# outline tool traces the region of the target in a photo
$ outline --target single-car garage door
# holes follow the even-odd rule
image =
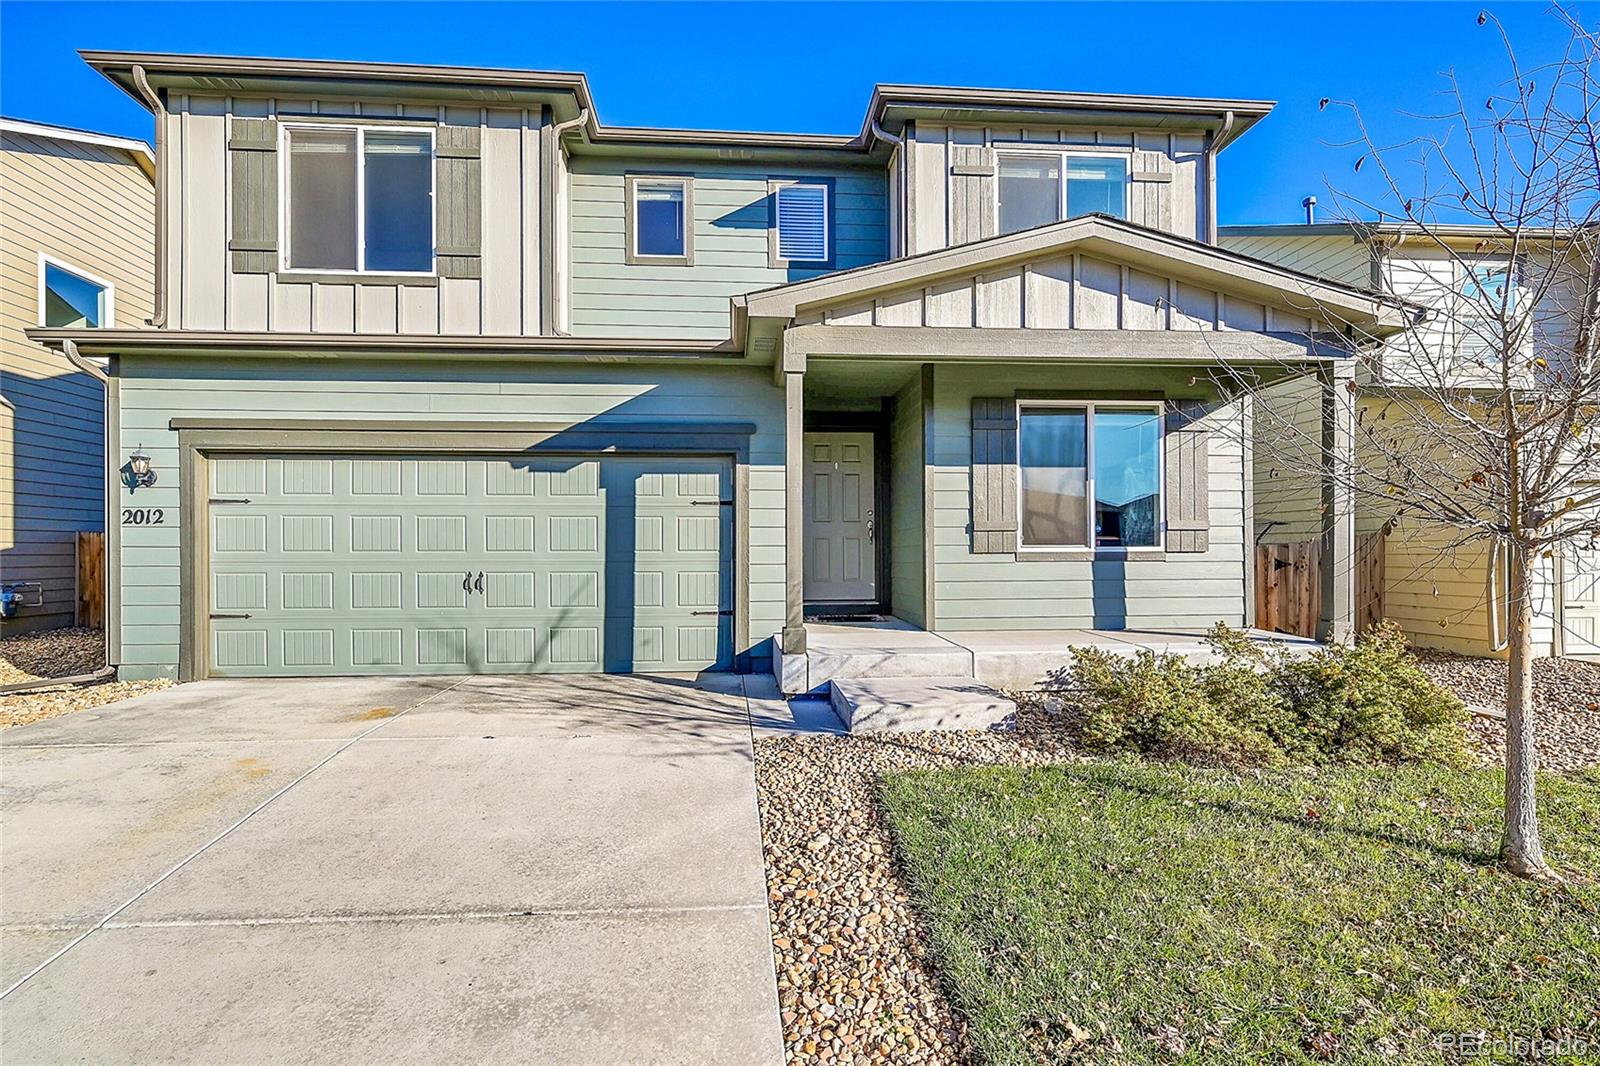
[[[209,492],[210,673],[217,676],[570,672],[671,672],[729,668],[732,658],[732,505],[728,463],[716,459],[604,457],[317,456],[213,456]]]

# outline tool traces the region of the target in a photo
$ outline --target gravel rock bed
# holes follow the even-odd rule
[[[104,633],[99,629],[65,628],[53,630],[25,633],[0,639],[0,685],[16,684],[44,678],[63,677],[95,672],[105,665]]]
[[[1600,664],[1565,658],[1544,658],[1535,662],[1535,745],[1541,769],[1567,771],[1600,765]],[[1506,664],[1500,660],[1418,650],[1417,655],[1424,671],[1438,684],[1453,690],[1469,705],[1504,713]],[[1470,727],[1487,764],[1504,761],[1504,723],[1501,719],[1474,713]]]
[[[1004,763],[1037,764],[1074,759],[1057,722],[1034,707],[1022,709],[1016,733],[940,733],[796,737],[758,740],[755,755],[778,989],[787,1057],[790,1063],[851,1063],[962,1064],[973,1058],[962,1023],[951,1013],[927,955],[929,949],[896,866],[889,828],[876,799],[875,780],[884,773],[904,769]]]
[[[105,664],[103,631],[96,629],[70,628],[21,634],[0,639],[0,685],[18,684],[43,679],[74,676],[99,671]],[[65,686],[0,696],[0,730],[99,706],[170,686],[170,680],[109,682],[90,685]]]

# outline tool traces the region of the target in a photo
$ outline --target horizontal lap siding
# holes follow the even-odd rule
[[[1293,270],[1364,288],[1369,288],[1373,285],[1372,255],[1367,245],[1348,235],[1283,236],[1279,235],[1229,235],[1224,233],[1218,242],[1229,251],[1274,263]]]
[[[123,662],[126,676],[171,676],[178,665],[179,485],[177,434],[166,427],[173,417],[414,419],[420,431],[429,420],[554,421],[601,424],[608,420],[747,420],[759,426],[751,444],[749,497],[750,583],[739,595],[749,597],[751,647],[756,647],[781,628],[784,611],[783,394],[772,386],[770,370],[727,368],[450,365],[444,362],[370,363],[344,362],[311,369],[304,361],[239,360],[226,363],[126,357],[123,361],[122,426],[124,447],[142,443],[162,476],[158,486],[137,493],[138,505],[167,509],[166,525],[124,528],[121,567],[123,595]]]
[[[935,379],[934,478],[936,617],[940,630],[971,630],[1150,627],[1207,627],[1218,621],[1240,626],[1244,613],[1243,456],[1236,408],[1225,408],[1210,417],[1209,473],[1211,533],[1209,551],[1127,563],[1019,561],[1010,554],[973,555],[970,545],[971,400],[978,396],[1004,396],[1018,390],[1102,390],[1187,392],[1188,372],[1122,368],[1115,371],[1087,368],[989,368],[941,366]]]
[[[72,625],[76,592],[75,533],[104,527],[104,391],[97,380],[73,368],[61,354],[27,340],[24,331],[39,325],[39,253],[112,284],[115,326],[141,327],[153,312],[154,190],[150,179],[127,154],[114,149],[7,132],[0,142],[0,352],[0,529],[0,571],[8,582],[40,582],[45,606],[23,609],[6,630]]]
[[[773,268],[768,265],[768,181],[770,177],[828,176],[834,180],[833,226],[836,270],[877,263],[887,257],[886,178],[881,171],[844,169],[808,172],[737,165],[677,165],[665,161],[657,168],[574,159],[570,173],[571,327],[574,335],[677,337],[715,339],[729,336],[729,296],[826,273],[818,268]],[[693,265],[627,264],[625,252],[625,175],[650,173],[693,174]]]

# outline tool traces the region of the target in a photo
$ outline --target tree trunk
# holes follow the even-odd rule
[[[1502,861],[1511,872],[1524,877],[1541,877],[1550,875],[1543,854],[1536,808],[1533,685],[1533,613],[1532,600],[1534,557],[1520,544],[1510,547],[1507,613],[1509,648],[1506,718],[1505,826],[1501,854]]]

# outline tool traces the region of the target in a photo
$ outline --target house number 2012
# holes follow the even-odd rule
[[[134,526],[157,525],[164,523],[164,511],[160,508],[124,508],[122,512],[121,524],[125,526]]]

